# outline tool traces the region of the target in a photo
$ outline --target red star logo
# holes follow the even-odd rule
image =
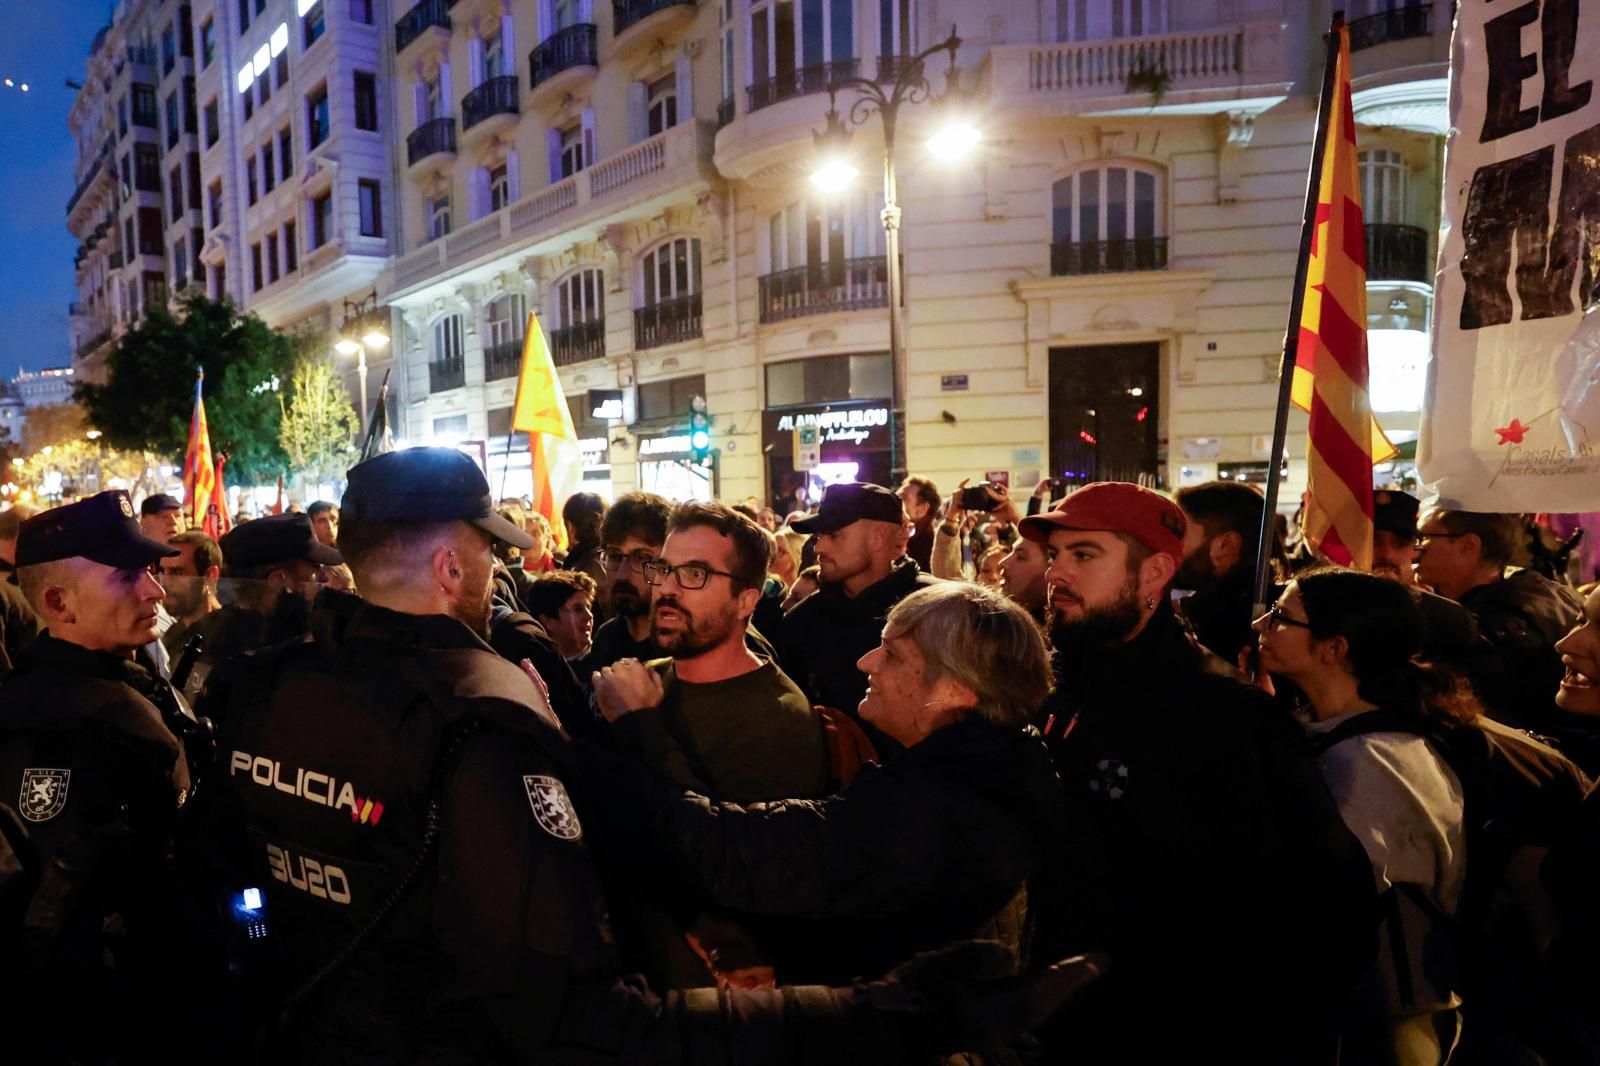
[[[1493,430],[1499,437],[1498,445],[1504,445],[1510,443],[1521,444],[1529,427],[1522,425],[1518,419],[1514,418],[1509,426]]]

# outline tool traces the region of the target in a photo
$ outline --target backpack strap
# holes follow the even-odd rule
[[[1439,740],[1438,730],[1416,716],[1383,709],[1377,709],[1347,716],[1330,730],[1309,734],[1308,739],[1315,753],[1319,756],[1340,742],[1354,737],[1381,732],[1399,732]],[[1445,752],[1441,750],[1440,755],[1448,760]]]

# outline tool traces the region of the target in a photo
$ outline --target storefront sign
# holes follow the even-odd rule
[[[799,470],[813,470],[821,463],[821,446],[819,429],[814,426],[803,426],[794,430],[794,469]]]
[[[885,401],[852,401],[825,405],[770,410],[764,413],[764,430],[767,443],[774,446],[784,454],[793,454],[793,431],[804,428],[816,428],[824,457],[838,447],[853,449],[889,449],[889,433],[890,409]]]
[[[688,434],[678,434],[665,436],[641,437],[639,441],[639,455],[657,457],[669,456],[676,457],[688,457],[691,453],[690,438]]]
[[[592,389],[587,392],[591,418],[603,420],[619,420],[624,418],[623,393],[621,389]]]

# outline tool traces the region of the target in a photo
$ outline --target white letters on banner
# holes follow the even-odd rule
[[[1433,349],[1418,455],[1420,470],[1448,505],[1470,510],[1513,512],[1600,511],[1600,309],[1600,179],[1600,5],[1572,0],[1537,0],[1519,5],[1463,3],[1457,7],[1450,75],[1451,132],[1447,141],[1443,207],[1445,223],[1436,286]]]

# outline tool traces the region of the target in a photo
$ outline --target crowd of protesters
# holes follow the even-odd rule
[[[1600,595],[1550,521],[1429,506],[1397,489],[1376,492],[1372,563],[1365,573],[1320,559],[1293,522],[1264,523],[1261,493],[1227,480],[1162,493],[1132,484],[1040,482],[1023,502],[997,484],[830,484],[811,508],[791,485],[774,501],[674,502],[646,492],[572,495],[551,522],[524,500],[491,501],[481,473],[457,453],[412,448],[355,467],[344,500],[244,523],[218,540],[184,528],[178,500],[109,493],[43,514],[0,513],[0,649],[0,949],[15,955],[0,992],[27,1016],[19,1044],[47,1061],[142,1061],[182,1019],[199,1046],[285,1061],[962,1062],[1377,1064],[1403,1066],[1600,1063],[1592,948],[1600,945],[1600,798]],[[1259,597],[1256,566],[1265,525],[1271,578]],[[66,990],[103,1025],[71,1025]]]

